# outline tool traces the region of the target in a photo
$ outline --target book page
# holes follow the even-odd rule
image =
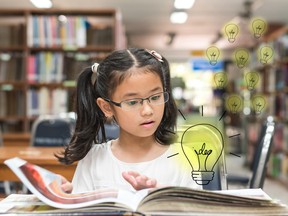
[[[165,212],[197,212],[214,213],[218,211],[222,213],[229,212],[231,213],[236,212],[240,213],[243,212],[260,212],[274,213],[278,211],[281,213],[286,212],[288,208],[276,202],[269,197],[266,197],[265,193],[260,189],[243,189],[237,190],[213,191],[202,190],[182,187],[166,187],[161,189],[153,190],[143,199],[139,205],[138,211],[151,214],[165,210]]]
[[[256,188],[258,189],[246,189],[230,190],[214,191],[220,193],[233,195],[240,196],[248,197],[258,199],[268,200],[272,200],[270,196],[264,192],[261,188]]]
[[[38,166],[31,164],[26,161],[19,158],[13,158],[5,161],[4,163],[14,172],[27,188],[43,202],[51,206],[58,208],[62,208],[67,209],[84,207],[93,205],[101,203],[117,203],[122,204],[127,207],[127,210],[133,208],[131,202],[127,202],[127,200],[134,200],[133,193],[125,193],[126,200],[121,201],[119,197],[120,189],[100,189],[95,191],[84,193],[79,194],[75,194],[65,193],[61,188],[61,178],[60,176]]]
[[[46,204],[38,199],[35,195],[31,194],[11,194],[0,202],[0,213],[19,214],[31,215],[38,214],[48,214],[55,215],[53,214],[62,215],[79,215],[88,214],[90,215],[95,213],[97,215],[113,215],[117,216],[122,215],[143,215],[141,214],[135,214],[123,207],[123,205],[114,203],[112,207],[112,203],[105,203],[99,204],[92,206],[88,206],[83,208],[69,209],[63,209],[55,208]]]

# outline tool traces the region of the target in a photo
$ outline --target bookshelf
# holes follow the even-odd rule
[[[254,65],[261,76],[261,83],[258,88],[257,91],[265,96],[267,103],[265,111],[265,115],[270,115],[274,117],[276,124],[275,132],[273,140],[272,153],[269,161],[267,174],[279,180],[283,183],[288,186],[288,110],[288,59],[288,26],[283,26],[264,39],[259,45],[259,47],[264,44],[272,47],[274,51],[273,60],[271,63],[264,65]],[[257,119],[261,122],[261,117]],[[254,58],[256,55],[254,52]]]
[[[62,10],[54,9],[44,10],[32,9],[18,10],[0,9],[0,120],[0,124],[4,139],[4,146],[6,137],[10,138],[15,136],[26,137],[30,132],[32,124],[36,117],[42,114],[54,114],[62,112],[67,112],[72,110],[72,101],[75,89],[75,81],[80,71],[85,67],[104,58],[108,54],[115,49],[126,48],[124,30],[121,20],[121,13],[115,9],[87,10]]]

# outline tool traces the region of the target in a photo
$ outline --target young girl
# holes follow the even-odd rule
[[[177,162],[179,151],[170,144],[175,142],[177,110],[171,91],[169,65],[166,59],[154,51],[136,48],[132,48],[125,50],[115,51],[103,60],[99,65],[95,64],[91,67],[87,68],[80,74],[77,84],[77,98],[76,103],[77,117],[76,128],[70,143],[65,150],[64,157],[60,160],[68,164],[79,161],[72,181],[73,187],[73,193],[89,191],[99,188],[108,187],[139,190],[145,188],[164,186],[184,186],[200,188],[192,179],[190,169],[184,169],[183,164]],[[119,127],[120,132],[119,138],[106,142],[104,126],[105,122],[112,119]],[[98,132],[101,131],[102,140],[98,140]]]

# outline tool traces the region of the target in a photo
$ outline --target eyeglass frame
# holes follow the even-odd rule
[[[111,101],[113,100],[106,98],[102,98],[106,101],[113,104],[113,105],[117,106],[126,111],[134,110],[132,107],[132,109],[123,109],[122,105],[120,105],[124,102],[135,100],[139,100],[139,99],[142,101],[140,102],[141,106],[139,108],[135,109],[136,110],[140,109],[140,108],[143,104],[146,99],[151,105],[150,99],[154,96],[162,93],[164,98],[164,102],[163,103],[155,104],[151,104],[154,105],[159,105],[164,104],[169,101],[170,97],[168,92],[167,91],[163,91],[163,92],[156,93],[149,96],[150,97],[143,98],[135,98],[124,100],[118,103],[119,102]],[[165,95],[167,98],[166,102],[165,100]]]

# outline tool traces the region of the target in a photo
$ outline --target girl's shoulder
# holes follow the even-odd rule
[[[94,143],[91,148],[89,152],[89,153],[92,152],[93,154],[99,152],[99,153],[103,153],[108,151],[111,145],[111,141],[108,141],[108,142],[97,144]]]
[[[111,145],[111,141],[107,141],[109,142],[98,144],[93,144],[91,148],[84,158],[80,160],[82,161],[79,163],[83,166],[88,166],[88,167],[97,162],[101,161],[105,158],[109,157],[110,155],[109,149]]]

